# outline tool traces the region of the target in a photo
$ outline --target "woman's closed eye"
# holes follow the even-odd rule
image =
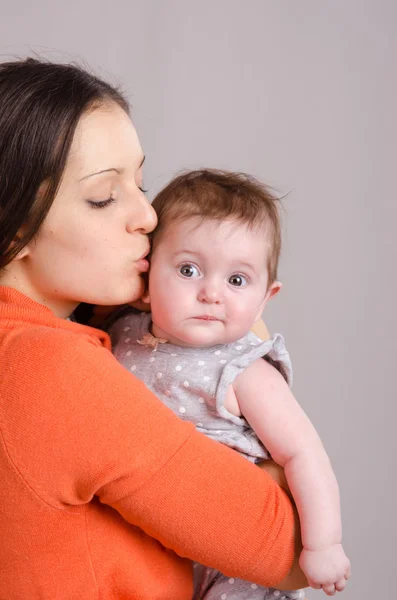
[[[104,208],[115,202],[115,197],[111,196],[105,200],[99,201],[88,200],[87,202],[92,208],[97,209]]]

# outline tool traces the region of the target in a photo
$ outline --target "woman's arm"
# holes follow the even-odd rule
[[[130,373],[118,364],[110,352],[91,340],[89,336],[41,328],[11,338],[5,355],[11,358],[3,364],[2,376],[14,390],[14,417],[9,421],[7,435],[12,441],[11,451],[33,488],[53,506],[75,506],[90,502],[94,496],[115,509],[127,520],[181,555],[216,568],[228,575],[243,578],[265,586],[274,586],[290,572],[296,536],[291,502],[268,475],[229,449],[206,438],[173,414]],[[39,385],[32,386],[38,371],[43,374]],[[24,404],[29,387],[28,407]]]
[[[299,589],[307,586],[308,584],[307,580],[299,565],[299,557],[302,550],[302,546],[300,532],[300,524],[298,515],[287,480],[284,469],[282,467],[272,460],[267,460],[257,465],[262,469],[265,470],[287,494],[293,503],[295,534],[295,553],[293,563],[289,573],[277,586],[279,589],[284,590]]]

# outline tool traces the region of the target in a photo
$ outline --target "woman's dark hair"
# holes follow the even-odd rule
[[[57,64],[29,58],[25,60],[0,64],[0,270],[9,264],[26,245],[33,239],[51,207],[62,177],[76,127],[83,114],[109,102],[115,102],[128,113],[129,109],[128,103],[119,90],[77,66],[69,64]]]

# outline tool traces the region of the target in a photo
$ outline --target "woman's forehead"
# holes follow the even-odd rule
[[[140,163],[142,159],[142,149],[135,129],[128,115],[118,105],[114,104],[98,108],[83,115],[76,128],[68,159],[66,170],[68,174],[73,175],[73,179],[81,180],[101,171],[112,169],[122,169]]]

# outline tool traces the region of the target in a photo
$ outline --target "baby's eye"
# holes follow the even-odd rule
[[[229,278],[228,282],[233,286],[238,287],[242,287],[248,284],[247,278],[240,274],[234,274]]]
[[[181,275],[188,278],[197,277],[200,275],[198,268],[195,265],[187,263],[189,264],[184,264],[179,267],[179,271]]]

